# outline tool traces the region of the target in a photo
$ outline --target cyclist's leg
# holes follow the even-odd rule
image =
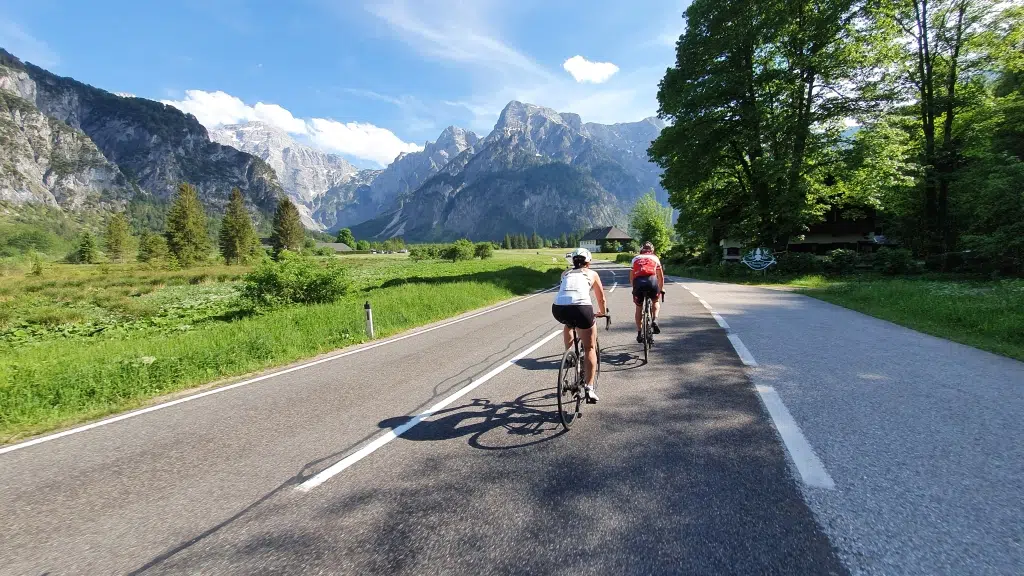
[[[585,369],[585,384],[589,386],[593,384],[597,359],[595,345],[596,347],[596,325],[589,328],[578,328],[577,331],[584,349],[584,357],[586,358]]]
[[[651,296],[653,305],[652,310],[652,327],[655,334],[660,333],[660,328],[657,323],[660,309],[660,295],[655,287]]]
[[[565,349],[572,347],[573,342],[573,338],[572,329],[567,325],[563,325],[563,340]]]

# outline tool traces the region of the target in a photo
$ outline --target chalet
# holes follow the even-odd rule
[[[883,246],[893,245],[883,234],[883,230],[874,208],[860,208],[845,210],[834,206],[825,216],[823,221],[810,225],[808,231],[802,235],[791,238],[787,246],[787,251],[824,255],[833,250],[842,248],[859,252],[873,252]],[[723,260],[737,261],[742,257],[743,248],[739,242],[731,240],[723,240],[719,243],[723,250]],[[852,218],[853,213],[858,217]]]
[[[627,233],[614,226],[608,227],[596,228],[586,233],[580,240],[579,247],[588,249],[592,252],[601,252],[604,245],[608,242],[615,241],[621,243],[625,243],[633,240]]]

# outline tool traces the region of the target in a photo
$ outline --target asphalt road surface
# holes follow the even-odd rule
[[[1020,383],[1005,390],[998,382],[1024,375],[1019,363],[998,364],[987,373],[986,400],[1004,394],[998,417],[1017,411],[1013,420],[925,439],[864,437],[869,432],[885,430],[894,414],[862,413],[873,401],[853,399],[849,412],[829,402],[829,395],[875,392],[864,388],[797,392],[770,362],[788,337],[816,328],[786,325],[783,333],[771,334],[761,325],[806,306],[805,298],[766,291],[757,307],[729,312],[730,296],[720,285],[669,285],[661,319],[662,332],[646,365],[640,363],[625,268],[598,265],[610,295],[613,329],[599,332],[603,351],[599,405],[589,407],[570,433],[561,432],[553,391],[562,346],[550,313],[551,293],[535,295],[395,340],[210,395],[0,454],[0,574],[365,574],[369,573],[660,574],[1021,573],[1021,512]],[[967,461],[959,481],[997,471],[981,495],[950,485],[944,500],[953,512],[934,506],[920,518],[906,509],[936,494],[918,492],[946,481],[889,459],[915,450],[892,446],[909,442],[959,453],[1001,449],[1001,464],[976,470],[985,453]],[[995,500],[967,522],[968,544],[929,554],[936,533],[956,532],[958,526],[930,527],[920,539],[900,531],[964,519],[960,513],[1000,481],[1008,482]],[[813,313],[851,321],[852,313],[829,306]],[[965,402],[958,410],[965,415],[977,407]],[[820,368],[796,364],[792,373]],[[851,448],[846,438],[869,443]],[[908,490],[892,488],[909,478]],[[940,457],[922,450],[920,459]]]

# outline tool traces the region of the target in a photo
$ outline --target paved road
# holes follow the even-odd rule
[[[782,291],[710,282],[684,282],[728,322],[731,330],[742,340],[759,366],[749,372],[755,385],[774,387],[835,482],[835,490],[804,489],[804,494],[846,564],[856,574],[1024,574],[1024,363],[930,336],[805,296]]]
[[[682,286],[671,286],[663,313],[663,333],[648,365],[640,365],[629,314],[628,288],[612,292],[613,330],[600,332],[605,361],[600,390],[602,398],[568,434],[560,433],[552,391],[560,346],[550,314],[550,294],[543,294],[418,335],[122,421],[0,455],[0,574],[484,573],[544,573],[843,574],[876,566],[923,567],[918,573],[963,573],[964,558],[957,547],[936,559],[911,536],[881,545],[862,518],[888,528],[903,502],[863,499],[861,492],[920,474],[893,461],[888,467],[862,468],[843,451],[848,431],[856,439],[873,425],[873,415],[829,405],[830,388],[796,397],[780,378],[772,380],[838,487],[830,490],[805,487],[753,385],[765,370],[744,368],[725,331]],[[690,286],[714,302],[764,365],[782,337],[755,331],[780,308],[798,308],[785,293],[760,309],[727,310],[729,296],[699,284]],[[1006,519],[1020,518],[1019,488],[981,511],[1004,507],[995,520],[1010,539],[976,545],[972,573],[1007,573],[1006,542],[1021,541]],[[397,429],[405,433],[308,491],[299,490]],[[907,559],[901,564],[874,564],[850,555],[853,549],[881,556],[898,545]],[[418,414],[474,383],[480,384],[413,426],[407,426]],[[1019,447],[1006,435],[1003,453],[1008,474],[1019,471]],[[625,281],[625,270],[603,265],[601,275],[608,286]],[[849,517],[840,510],[863,502],[868,507]],[[855,448],[871,451],[887,448],[879,441]],[[1020,421],[996,422],[1013,432]],[[819,426],[838,416],[842,426]],[[830,307],[821,314],[853,314]]]

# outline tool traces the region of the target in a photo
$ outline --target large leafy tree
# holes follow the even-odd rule
[[[282,197],[279,202],[273,218],[271,243],[276,253],[286,249],[295,252],[299,251],[303,246],[305,234],[297,208],[287,197]]]
[[[670,222],[672,209],[659,204],[652,190],[636,201],[629,215],[629,225],[632,237],[641,243],[647,241],[652,243],[657,254],[664,254],[671,246]]]
[[[219,246],[221,254],[227,264],[245,262],[253,256],[259,245],[259,241],[249,213],[245,206],[242,192],[237,188],[233,188],[228,205],[223,217],[219,234]]]
[[[179,187],[167,215],[166,231],[165,235],[169,251],[182,266],[190,266],[205,259],[210,251],[211,245],[207,230],[207,218],[195,187],[187,183],[182,183]]]
[[[349,228],[342,228],[338,233],[336,239],[337,242],[346,244],[349,247],[354,249],[356,245],[356,240],[353,234]]]
[[[863,101],[852,97],[854,71],[863,64],[868,50],[858,24],[864,13],[858,0],[695,0],[686,11],[687,29],[677,45],[677,61],[659,84],[659,114],[672,122],[650,146],[650,157],[664,168],[662,183],[669,192],[671,204],[680,210],[680,231],[684,241],[716,243],[721,237],[730,236],[771,246],[783,244],[820,216],[829,202],[826,184],[830,181],[827,153],[840,138],[843,119],[856,114]]]

